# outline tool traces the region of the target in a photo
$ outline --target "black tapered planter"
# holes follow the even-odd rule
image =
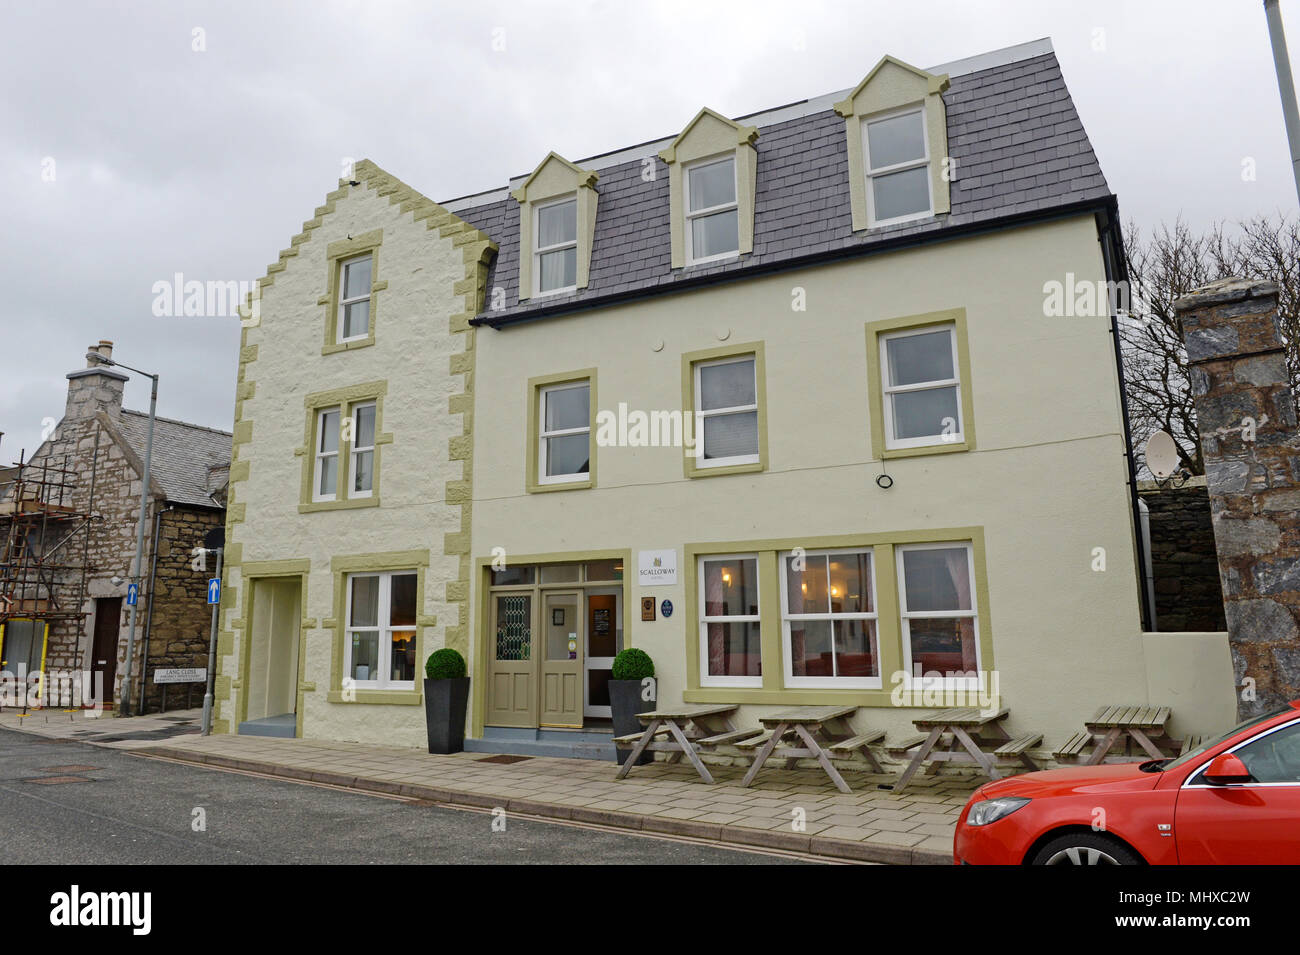
[[[470,681],[469,677],[448,679],[427,679],[423,680],[428,744],[428,753],[433,754],[449,754],[463,751],[464,735]]]
[[[635,714],[654,710],[656,705],[655,695],[657,691],[657,684],[651,691],[652,698],[648,700],[643,699],[642,680],[615,680],[611,679],[608,683],[611,704],[614,735],[618,736],[643,732],[645,728]],[[623,763],[631,755],[632,746],[624,749],[616,749],[616,762]],[[644,765],[654,761],[654,753],[648,750],[642,754],[636,765]]]

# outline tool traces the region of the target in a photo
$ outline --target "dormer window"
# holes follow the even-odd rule
[[[852,228],[854,232],[950,213],[950,180],[953,167],[948,152],[944,91],[948,88],[948,75],[934,75],[886,55],[851,93],[833,107],[845,120]]]
[[[739,227],[735,161],[734,155],[719,159],[707,160],[686,168],[688,186],[686,193],[687,206],[685,213],[687,224],[686,234],[688,263],[693,264],[734,256],[739,252]]]
[[[519,271],[518,294],[520,301],[540,296],[577,292],[588,287],[598,201],[596,172],[580,168],[552,151],[511,195],[519,204]]]
[[[669,147],[659,152],[659,158],[667,165],[669,174],[671,267],[675,269],[697,264],[731,259],[753,253],[755,194],[758,127],[744,126],[706,108],[701,110]]]
[[[879,225],[925,217],[932,214],[931,179],[923,108],[917,108],[876,119],[870,119],[863,122],[868,204],[871,225]]]
[[[577,281],[577,199],[572,197],[536,207],[536,237],[535,258],[536,294],[540,295],[575,290]]]

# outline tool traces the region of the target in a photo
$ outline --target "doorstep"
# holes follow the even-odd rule
[[[539,756],[501,764],[482,754],[431,755],[422,751],[348,742],[220,735],[182,737],[135,750],[143,754],[376,793],[403,796],[456,806],[499,808],[524,815],[652,833],[686,836],[720,844],[767,848],[862,862],[950,865],[953,830],[963,804],[984,778],[963,772],[919,776],[903,794],[877,788],[897,777],[847,771],[854,793],[840,794],[818,769],[770,770],[748,788],[740,786],[744,767],[717,767],[713,787],[701,782],[689,765],[658,763],[636,768],[627,779],[615,781],[615,762]]]
[[[614,762],[616,753],[612,738],[612,730],[493,727],[484,727],[483,737],[464,740],[465,752],[571,758]]]

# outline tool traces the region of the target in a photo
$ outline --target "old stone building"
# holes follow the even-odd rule
[[[16,673],[21,663],[29,670],[88,672],[104,689],[104,704],[116,706],[122,698],[129,615],[128,592],[132,574],[149,416],[121,407],[126,374],[88,357],[86,367],[69,373],[66,412],[47,440],[29,458],[5,470],[0,480],[0,620],[4,625],[0,654],[6,670]],[[152,675],[160,668],[205,668],[210,619],[205,590],[215,568],[211,559],[199,552],[209,531],[223,526],[232,434],[158,416],[155,421],[143,560],[140,566],[131,710],[145,711],[199,705],[203,684],[157,685]],[[103,340],[89,350],[110,359],[113,343]]]

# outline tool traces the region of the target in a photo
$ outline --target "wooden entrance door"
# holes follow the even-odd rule
[[[581,591],[544,592],[541,626],[543,632],[541,671],[542,694],[541,725],[581,728],[583,720],[584,641],[583,598]]]
[[[486,724],[502,726],[531,727],[537,726],[536,631],[534,623],[534,600],[531,592],[493,593],[491,600],[491,621],[493,645],[491,651]]]
[[[115,683],[118,645],[120,636],[122,597],[97,598],[90,667],[92,674],[92,692],[98,692],[99,681],[102,677],[102,699],[105,706],[112,705],[115,695]]]

